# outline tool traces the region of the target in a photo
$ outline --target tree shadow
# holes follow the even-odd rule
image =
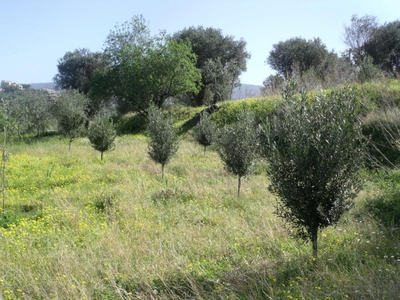
[[[366,204],[366,210],[376,219],[384,226],[389,229],[394,229],[400,227],[400,191],[390,191],[379,197],[370,199],[368,201]]]

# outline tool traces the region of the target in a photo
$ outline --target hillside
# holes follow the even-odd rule
[[[248,98],[254,98],[259,97],[262,95],[261,90],[262,87],[257,85],[245,84],[241,84],[241,86],[237,87],[233,90],[232,96],[232,100],[236,100]]]
[[[400,170],[377,171],[363,170],[363,187],[350,211],[346,212],[336,226],[320,230],[318,259],[312,256],[310,246],[294,238],[282,219],[276,216],[277,197],[269,192],[268,163],[260,159],[254,165],[250,174],[244,178],[241,197],[236,195],[237,177],[227,172],[214,146],[210,146],[205,156],[202,148],[187,131],[182,130],[179,149],[176,155],[166,166],[166,178],[161,179],[161,167],[149,158],[147,138],[143,133],[117,135],[115,150],[105,153],[104,160],[90,145],[86,137],[75,139],[69,152],[67,139],[53,134],[13,141],[7,148],[10,155],[6,165],[6,191],[3,195],[5,211],[0,216],[0,299],[247,299],[251,300],[266,299],[397,299],[400,292],[399,264],[400,260],[400,207],[399,202]],[[217,124],[222,125],[235,121],[239,110],[250,109],[263,121],[274,108],[279,96],[221,102],[221,108],[211,116]],[[389,81],[384,84],[368,84],[352,86],[361,98],[380,103],[384,97],[400,104],[400,85],[398,81]],[[169,110],[179,128],[202,108],[175,106]],[[116,123],[117,128],[124,125],[123,118]],[[124,117],[129,121],[134,121],[131,114]],[[125,127],[132,129],[134,122]]]
[[[246,84],[242,84],[241,86],[234,89],[232,95],[232,100],[236,100],[240,99],[257,97],[261,96],[261,86]],[[46,83],[33,83],[31,84],[32,88],[37,89],[47,88],[50,89],[55,89],[55,83],[53,82],[50,82]]]
[[[32,83],[31,85],[33,89],[40,89],[44,88],[51,89],[55,89],[55,83],[53,82],[50,82],[46,83]]]

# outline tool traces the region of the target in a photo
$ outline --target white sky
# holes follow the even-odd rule
[[[274,73],[265,62],[274,44],[296,36],[308,39],[319,36],[328,49],[339,53],[345,49],[343,41],[344,25],[349,25],[352,14],[360,16],[367,14],[376,16],[379,23],[390,22],[399,19],[400,0],[250,0],[32,0],[0,0],[0,80],[9,80],[19,83],[36,83],[51,82],[57,71],[57,62],[66,52],[81,48],[88,48],[92,51],[101,51],[106,37],[116,24],[131,20],[133,16],[141,14],[147,21],[153,35],[164,29],[169,35],[191,26],[213,27],[222,30],[223,34],[233,36],[237,39],[243,38],[247,43],[247,50],[252,56],[247,65],[247,71],[241,77],[241,83],[260,85],[267,76]]]

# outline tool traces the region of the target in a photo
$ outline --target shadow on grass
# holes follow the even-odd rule
[[[382,196],[368,200],[366,207],[367,211],[380,221],[381,224],[388,228],[400,228],[400,191],[393,191],[387,193]]]
[[[385,258],[383,254],[390,248],[399,241],[397,236],[397,242],[387,236],[375,244],[359,243],[356,239],[349,241],[344,241],[336,247],[340,251],[330,250],[325,252],[322,246],[319,260],[314,260],[308,253],[290,257],[283,253],[271,261],[258,259],[254,261],[247,259],[236,260],[232,257],[227,257],[229,262],[219,270],[213,270],[201,269],[195,272],[179,270],[152,280],[151,282],[139,282],[120,274],[114,283],[101,290],[96,290],[93,294],[94,299],[112,299],[117,295],[121,295],[127,299],[297,299],[397,299],[400,294],[400,280],[398,276],[398,264],[396,258],[392,259]]]
[[[18,225],[21,219],[26,219],[37,220],[43,216],[42,211],[42,205],[39,203],[30,203],[32,204],[12,205],[6,205],[5,213],[0,215],[0,226],[6,229],[13,225]]]

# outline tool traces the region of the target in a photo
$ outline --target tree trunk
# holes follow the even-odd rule
[[[238,175],[238,190],[237,197],[241,196],[240,195],[241,187],[241,177],[242,176]]]
[[[70,139],[69,141],[69,152],[71,149],[71,145],[72,141]]]
[[[5,190],[6,186],[6,170],[7,154],[6,150],[7,142],[7,120],[6,118],[6,123],[4,126],[4,138],[2,152],[2,208],[3,218],[5,215],[5,210],[6,194]]]
[[[312,248],[312,254],[315,259],[317,259],[318,255],[318,228],[314,229],[313,228],[311,234]]]
[[[165,165],[163,163],[162,165],[162,179],[164,179],[164,169]]]
[[[103,151],[101,151],[101,162],[103,159]]]
[[[207,86],[203,85],[200,90],[198,94],[194,96],[194,106],[202,106],[203,104],[205,95],[206,87]]]
[[[204,157],[206,157],[206,147],[208,146],[204,146]]]

